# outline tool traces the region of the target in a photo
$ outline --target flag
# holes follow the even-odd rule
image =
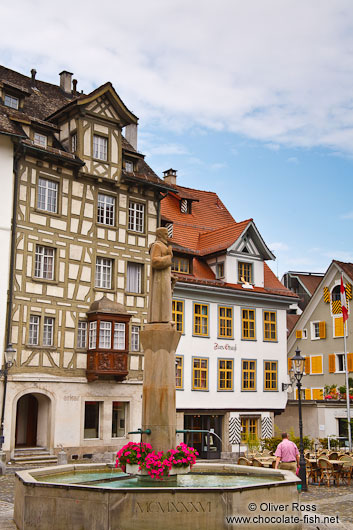
[[[341,275],[340,297],[341,299],[341,304],[343,320],[343,324],[348,318],[348,314],[346,298],[345,289],[343,283],[343,279]]]

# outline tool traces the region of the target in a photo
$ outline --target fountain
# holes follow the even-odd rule
[[[252,522],[246,523],[246,528],[261,528],[261,518],[273,516],[269,511],[271,506],[285,506],[276,510],[278,519],[269,521],[270,527],[292,530],[301,528],[300,515],[295,509],[298,499],[297,484],[299,480],[290,471],[255,468],[231,464],[205,463],[195,463],[190,474],[171,475],[168,480],[158,481],[137,475],[130,475],[105,464],[83,464],[59,466],[17,473],[15,491],[15,522],[20,530],[159,530],[199,529],[216,530],[242,527],[237,524],[232,524],[229,518],[239,515],[252,517]],[[171,321],[172,293],[171,263],[172,251],[168,243],[167,228],[158,228],[156,240],[151,247],[152,276],[149,300],[148,321],[141,335],[145,358],[143,392],[141,436],[143,441],[151,444],[154,450],[166,452],[176,446],[175,361],[175,353],[180,337]]]

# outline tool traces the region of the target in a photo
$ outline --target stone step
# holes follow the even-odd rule
[[[34,460],[26,459],[28,460],[19,461],[11,460],[12,464],[16,466],[30,465],[35,466],[46,466],[50,464],[57,464],[57,459],[58,458],[54,457],[50,459],[41,460],[43,459],[38,460]]]
[[[18,456],[16,455],[10,460],[14,463],[18,464],[44,462],[57,462],[57,458],[55,455],[45,454],[38,454],[34,455],[30,455]]]

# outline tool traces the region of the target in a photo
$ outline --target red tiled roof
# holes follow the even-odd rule
[[[233,223],[229,225],[206,233],[200,234],[199,239],[199,243],[198,247],[202,254],[207,253],[207,254],[228,248],[238,239],[252,220],[253,219],[249,219],[238,223],[233,222]]]
[[[346,262],[342,262],[337,260],[333,260],[333,262],[337,264],[345,273],[348,277],[349,276],[352,281],[353,281],[353,263]]]
[[[295,274],[312,296],[324,276],[320,275],[318,276],[314,274]]]

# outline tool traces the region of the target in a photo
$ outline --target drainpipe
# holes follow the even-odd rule
[[[14,156],[13,172],[14,176],[13,201],[13,206],[11,226],[10,268],[9,269],[9,283],[7,307],[6,328],[6,338],[5,342],[6,346],[5,353],[15,353],[11,341],[13,292],[14,276],[15,246],[16,242],[17,215],[18,193],[18,162],[21,156],[19,152],[21,146],[18,146]],[[4,376],[4,386],[1,412],[0,431],[0,454],[2,454],[2,447],[4,440],[4,423],[8,373],[8,369],[12,366],[12,362],[8,362],[6,358],[4,360],[4,369],[1,371]],[[0,463],[1,469],[4,474],[4,467]]]

